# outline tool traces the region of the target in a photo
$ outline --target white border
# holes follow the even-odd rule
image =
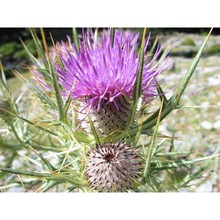
[[[190,0],[179,1],[175,0],[110,0],[76,0],[44,0],[32,1],[22,0],[16,1],[9,0],[7,1],[2,1],[0,5],[0,27],[84,27],[104,27],[108,26],[117,27],[195,27],[218,27],[220,24],[219,2],[215,0],[204,1]]]
[[[219,215],[220,193],[138,193],[134,194],[116,193],[103,193],[99,194],[93,193],[71,193],[67,194],[63,193],[10,193],[2,193],[0,196],[1,219],[50,219],[54,220],[59,219],[85,219],[90,220],[92,219],[99,220],[113,219],[111,220],[123,219],[127,220],[128,219],[138,220],[143,219],[164,219],[174,220],[189,219],[218,219]]]

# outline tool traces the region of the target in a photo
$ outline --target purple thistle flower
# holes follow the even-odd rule
[[[91,30],[88,34],[83,34],[83,40],[80,44],[80,52],[78,52],[75,45],[73,45],[68,37],[69,45],[61,44],[62,48],[59,52],[58,55],[63,64],[64,69],[57,65],[55,65],[56,70],[60,77],[60,82],[66,90],[71,93],[73,99],[87,98],[87,102],[94,108],[100,109],[101,104],[103,100],[107,104],[113,102],[118,110],[117,99],[122,96],[132,97],[134,84],[138,71],[140,62],[140,58],[137,53],[138,39],[139,33],[135,34],[129,31],[123,32],[116,29],[114,39],[111,39],[110,31],[106,32],[103,32],[101,39],[96,40]],[[142,92],[145,100],[146,99],[155,95],[155,86],[153,78],[168,67],[166,62],[161,65],[158,63],[153,66],[154,62],[161,52],[161,48],[158,47],[151,61],[147,63],[148,55],[145,56],[145,64],[143,73]],[[146,53],[149,38],[145,46],[145,51]],[[112,45],[112,40],[114,41],[113,46]]]
[[[51,56],[54,64],[54,68],[58,78],[59,82],[63,88],[62,93],[63,98],[71,95],[72,99],[78,100],[80,107],[78,118],[81,122],[82,128],[89,130],[89,122],[85,119],[88,112],[99,134],[108,134],[116,130],[124,130],[130,114],[130,108],[134,89],[134,85],[140,66],[140,56],[137,51],[138,49],[138,41],[139,33],[135,34],[129,31],[115,30],[115,35],[113,40],[109,31],[104,31],[100,37],[97,39],[91,29],[86,33],[82,34],[82,41],[79,42],[79,51],[68,37],[68,43],[61,42],[57,44]],[[148,54],[147,49],[149,42],[150,34],[145,44],[145,57],[142,81],[142,97],[145,102],[150,102],[153,97],[157,95],[155,79],[158,75],[169,67],[167,53],[157,63],[156,61],[162,50],[159,45],[154,54]]]
[[[132,149],[130,145],[119,143],[116,144],[107,144],[99,145],[90,152],[89,157],[88,163],[86,169],[86,174],[90,187],[101,192],[110,192],[117,191],[122,192],[132,188],[135,181],[137,181],[140,176],[142,166],[141,165],[141,158],[137,155],[136,151]]]

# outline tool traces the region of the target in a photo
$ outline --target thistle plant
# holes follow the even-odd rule
[[[99,31],[95,29],[82,30],[82,34],[78,35],[76,29],[73,29],[73,40],[69,36],[63,41],[55,43],[52,38],[53,48],[48,47],[43,29],[41,29],[41,40],[34,29],[30,29],[39,57],[35,58],[30,52],[26,45],[22,42],[33,64],[29,69],[31,76],[29,80],[15,70],[14,74],[24,82],[28,89],[23,91],[20,96],[14,98],[9,88],[2,66],[0,86],[4,100],[0,104],[0,114],[3,128],[0,133],[0,139],[3,155],[12,154],[10,163],[0,165],[0,174],[7,182],[1,189],[9,189],[13,187],[21,187],[26,190],[33,190],[36,186],[38,191],[68,191],[81,192],[96,191],[100,192],[151,191],[176,191],[189,186],[191,182],[198,181],[204,173],[212,169],[213,158],[219,156],[218,150],[212,155],[191,159],[192,151],[177,151],[173,143],[175,136],[169,137],[162,135],[158,131],[161,121],[165,118],[175,109],[179,109],[181,97],[201,57],[211,31],[201,46],[190,67],[171,98],[167,99],[166,95],[167,91],[163,91],[159,76],[171,67],[172,63],[169,59],[169,50],[158,45],[156,40],[152,42],[151,35],[144,29],[141,34],[130,30],[110,29]],[[161,100],[157,110],[150,114],[148,109],[154,104],[154,100]],[[26,100],[27,93],[30,101],[26,111],[22,111],[21,100]],[[14,167],[18,161],[22,165],[22,169]],[[170,148],[165,147],[164,142],[171,142]]]

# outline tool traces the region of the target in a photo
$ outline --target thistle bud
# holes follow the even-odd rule
[[[134,149],[132,149],[130,145],[125,144],[121,143],[115,144],[109,144],[97,145],[96,148],[92,149],[89,155],[88,163],[86,169],[86,174],[90,187],[101,192],[122,192],[133,188],[135,182],[139,179],[142,167],[141,163],[141,159],[138,155]]]

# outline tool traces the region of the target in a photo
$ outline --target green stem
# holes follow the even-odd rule
[[[73,28],[73,40],[78,52],[79,52],[79,45],[78,36],[76,28]]]
[[[13,133],[14,133],[15,136],[18,141],[23,145],[24,145],[24,143],[20,138],[13,124],[14,123],[9,122],[5,122],[11,127]]]

